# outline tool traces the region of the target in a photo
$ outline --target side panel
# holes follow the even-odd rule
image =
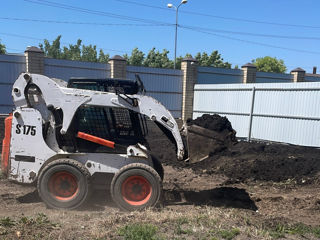
[[[5,134],[2,145],[2,154],[1,169],[3,173],[8,174],[8,166],[10,165],[9,161],[10,145],[11,136],[12,122],[12,116],[10,116],[5,119]]]
[[[19,108],[13,113],[12,123],[10,157],[11,165],[9,173],[9,179],[23,183],[32,183],[35,179],[42,164],[47,160],[57,154],[48,147],[43,138],[42,129],[42,119],[41,115],[37,110],[29,108]]]

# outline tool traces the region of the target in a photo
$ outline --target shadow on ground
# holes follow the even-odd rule
[[[234,188],[230,187],[219,187],[221,188],[216,188],[208,190],[198,191],[173,190],[164,190],[164,197],[165,205],[181,205],[185,204],[204,205],[208,205],[218,207],[224,207],[237,208],[248,209],[256,211],[258,209],[254,201],[250,197],[248,193],[243,189]]]
[[[258,209],[254,201],[250,197],[248,193],[243,189],[234,188],[230,187],[221,187],[213,189],[200,191],[171,190],[164,190],[164,205],[186,205],[190,204],[195,205],[208,205],[218,207],[223,207],[238,208],[254,210],[254,211]],[[112,200],[110,194],[106,191],[94,191],[89,201],[82,209],[90,211],[99,211],[105,209],[105,207],[116,207],[115,203]],[[36,189],[34,191],[26,194],[17,198],[17,201],[21,203],[36,203],[41,202],[41,200]]]

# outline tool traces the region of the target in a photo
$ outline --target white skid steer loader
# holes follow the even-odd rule
[[[163,169],[161,163],[152,157],[149,152],[144,137],[147,130],[144,116],[148,117],[153,121],[168,135],[173,139],[177,150],[177,158],[181,160],[189,157],[178,127],[177,123],[169,111],[160,103],[151,97],[145,95],[143,85],[139,78],[135,81],[109,79],[105,80],[89,79],[71,79],[68,84],[61,80],[53,79],[38,74],[22,73],[13,85],[12,92],[15,109],[12,114],[5,121],[5,137],[3,141],[2,158],[1,166],[8,179],[23,183],[36,183],[40,197],[50,208],[74,209],[82,205],[89,198],[90,189],[102,183],[110,189],[113,200],[121,209],[130,211],[155,206],[161,198],[162,188]],[[187,128],[183,128],[186,135]]]

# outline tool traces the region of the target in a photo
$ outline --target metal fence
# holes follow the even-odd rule
[[[14,82],[20,74],[21,73],[26,71],[26,63],[25,56],[21,55],[0,55],[0,113],[8,113],[12,111],[13,105],[11,93],[12,86]]]
[[[49,77],[58,78],[67,81],[72,77],[100,78],[105,78],[110,77],[110,66],[109,64],[90,62],[74,61],[57,59],[45,58],[44,63],[44,75]]]
[[[198,67],[198,76],[197,83],[200,84],[214,84],[235,83],[242,83],[243,79],[243,74],[242,70],[238,69],[226,69],[222,68],[204,67]]]
[[[228,117],[233,127],[237,132],[237,137],[243,137],[249,139],[260,139],[309,146],[313,146],[320,147],[320,83],[280,83],[274,84],[270,83],[258,84],[237,84],[229,85],[225,84],[213,85],[195,85],[194,110],[193,118],[195,118],[205,113],[214,114],[214,113]]]
[[[139,74],[140,77],[143,82],[146,89],[148,95],[153,97],[159,101],[172,113],[175,118],[181,118],[182,100],[182,71],[180,70],[168,69],[152,68],[131,66],[127,66],[127,79],[135,79],[135,74]]]

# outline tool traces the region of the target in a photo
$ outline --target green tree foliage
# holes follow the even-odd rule
[[[131,56],[129,56],[126,54],[125,53],[124,57],[127,61],[127,64],[130,65],[137,66],[141,66],[143,65],[144,57],[145,59],[145,54],[137,48],[134,48],[132,51]]]
[[[81,59],[81,46],[82,40],[78,39],[77,42],[78,43],[74,45],[72,44],[69,45],[69,49],[68,47],[63,47],[63,52],[62,57],[63,59],[76,60],[80,61]]]
[[[6,47],[3,43],[2,45],[0,40],[0,54],[6,54]]]
[[[105,54],[101,48],[99,52],[98,62],[104,63],[108,63],[109,59],[110,55],[109,57],[109,54]]]
[[[164,48],[161,54],[160,52],[155,50],[155,48],[152,48],[149,52],[146,58],[144,59],[143,64],[144,66],[158,68],[173,68],[173,63],[168,57],[168,55],[169,51],[165,49]]]
[[[58,59],[63,59],[83,61],[96,62],[102,62],[106,63],[107,62],[109,58],[109,54],[105,54],[101,48],[98,55],[96,46],[91,44],[87,46],[82,44],[82,40],[78,39],[76,44],[75,45],[71,44],[70,43],[68,47],[64,46],[61,50],[61,35],[59,35],[52,43],[52,44],[47,40],[45,39],[43,44],[41,43],[40,42],[39,46],[44,52],[45,56]]]
[[[107,63],[109,59],[109,54],[105,54],[101,48],[98,53],[96,45],[91,45],[91,44],[87,46],[82,44],[82,40],[78,39],[76,44],[69,44],[69,46],[63,46],[61,49],[61,34],[51,43],[45,39],[43,44],[39,44],[40,48],[45,52],[45,56],[54,58],[59,59],[63,59],[83,61],[98,62]],[[147,55],[141,51],[137,48],[133,49],[130,56],[127,54],[122,55],[126,60],[128,65],[138,66],[142,66],[158,68],[173,68],[174,62],[168,58],[169,51],[163,48],[162,53],[154,47],[149,51]],[[214,51],[209,55],[205,52],[201,53],[197,53],[195,58],[200,66],[206,66],[224,68],[231,68],[231,64],[224,61],[218,51]],[[177,69],[181,69],[181,64],[183,57],[179,56],[176,60],[176,65]],[[192,57],[192,54],[187,53],[184,58],[188,57]]]
[[[221,68],[231,68],[231,64],[227,62],[224,62],[224,60],[218,52],[219,51],[214,51],[209,55],[205,52],[202,53],[202,55],[199,51],[196,55],[195,58],[200,66],[216,67]]]
[[[253,60],[252,61],[253,64],[257,66],[257,71],[265,72],[284,73],[285,73],[287,69],[285,65],[283,60],[275,58],[268,56],[261,58],[257,58]]]
[[[91,62],[97,62],[98,58],[97,57],[97,52],[95,44],[93,47],[91,44],[88,46],[82,45],[82,56],[81,60]]]

